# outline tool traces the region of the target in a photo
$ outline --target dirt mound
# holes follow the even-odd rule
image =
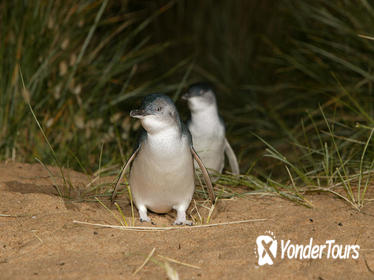
[[[168,279],[164,265],[166,256],[171,267],[178,272],[180,279],[374,279],[374,203],[369,201],[362,212],[357,212],[343,201],[327,195],[315,195],[307,197],[316,207],[310,209],[273,196],[253,196],[220,201],[214,211],[210,223],[219,223],[251,219],[267,219],[262,221],[202,228],[192,227],[177,230],[140,232],[98,227],[73,223],[74,220],[93,223],[119,225],[118,221],[100,203],[84,202],[66,202],[58,196],[47,171],[39,165],[9,163],[0,165],[0,279]],[[281,240],[290,240],[291,244],[308,244],[313,237],[313,244],[325,244],[327,240],[335,240],[335,244],[356,244],[360,246],[359,258],[338,259],[328,258],[325,253],[321,259],[282,259],[280,251]],[[258,266],[256,238],[265,233],[278,239],[278,252],[273,265]],[[173,213],[166,215],[149,214],[158,227],[170,226],[175,217]],[[72,182],[84,186],[89,182],[89,177],[70,170],[68,174]],[[131,208],[124,194],[118,201],[129,222],[131,219]],[[154,247],[154,252],[148,263],[135,275],[132,274],[144,261]],[[208,211],[199,202],[197,208],[202,216],[206,217]],[[177,264],[170,259],[176,260],[185,264]],[[114,206],[110,209],[118,213]],[[185,265],[189,264],[200,268]],[[52,168],[52,172],[58,171]]]

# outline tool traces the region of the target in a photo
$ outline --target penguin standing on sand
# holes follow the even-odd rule
[[[186,219],[186,211],[191,201],[194,191],[195,186],[194,179],[194,169],[193,160],[195,159],[203,172],[204,178],[207,185],[210,198],[214,203],[215,197],[212,185],[208,174],[202,162],[193,148],[191,134],[180,120],[179,115],[175,106],[171,99],[167,96],[162,94],[151,94],[144,99],[141,108],[130,112],[130,117],[139,118],[144,129],[142,132],[137,148],[126,164],[117,183],[112,195],[112,201],[114,201],[121,181],[127,168],[133,161],[130,173],[129,182],[134,202],[139,212],[141,221],[152,222],[147,214],[147,209],[157,213],[166,213],[173,209],[177,210],[177,217],[174,224],[181,225],[192,225],[192,222]]]
[[[192,136],[195,150],[197,151],[206,168],[215,170],[216,172],[221,173],[224,167],[225,153],[228,158],[233,175],[239,175],[239,166],[235,154],[225,136],[225,126],[219,115],[215,95],[211,87],[206,83],[197,83],[190,86],[186,93],[182,97],[182,99],[187,100],[189,108],[191,112],[191,119],[187,124]]]

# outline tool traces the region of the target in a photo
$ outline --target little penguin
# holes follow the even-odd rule
[[[192,136],[195,149],[199,155],[205,167],[213,170],[221,174],[224,167],[225,153],[228,158],[233,175],[239,175],[239,165],[235,154],[228,141],[225,136],[225,126],[223,120],[219,117],[215,94],[211,86],[207,83],[197,83],[190,86],[187,91],[182,97],[182,99],[187,100],[189,108],[191,112],[191,118],[187,124]]]
[[[157,213],[166,213],[173,209],[177,211],[177,217],[174,224],[181,225],[192,225],[192,222],[186,219],[186,213],[192,198],[195,186],[194,177],[194,167],[193,160],[195,159],[203,172],[209,195],[214,204],[215,196],[208,172],[193,147],[191,134],[187,128],[181,121],[177,110],[172,100],[164,94],[152,94],[145,97],[140,109],[129,112],[131,117],[140,119],[143,129],[137,147],[123,169],[112,194],[112,202],[115,198],[121,181],[132,161],[129,178],[130,187],[134,201],[139,213],[140,221],[151,222],[147,214],[147,209]]]

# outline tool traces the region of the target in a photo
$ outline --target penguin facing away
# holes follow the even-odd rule
[[[197,162],[203,173],[208,190],[209,196],[213,203],[215,202],[215,196],[209,175],[201,160],[193,148],[191,134],[181,121],[177,110],[173,102],[168,96],[161,94],[152,94],[144,98],[141,108],[130,112],[130,116],[136,118],[140,119],[143,129],[136,149],[126,164],[122,171],[119,179],[112,194],[112,202],[115,199],[119,186],[128,167],[132,164],[130,172],[129,181],[130,187],[134,201],[139,213],[141,221],[152,222],[147,214],[147,209],[157,213],[166,213],[173,209],[177,211],[177,217],[174,224],[181,225],[181,224],[192,225],[192,222],[186,219],[186,211],[191,201],[194,191],[195,186],[194,179],[194,167],[193,160]]]
[[[197,83],[190,86],[187,91],[182,97],[182,99],[187,100],[189,108],[191,112],[191,118],[187,124],[192,136],[195,149],[199,155],[203,163],[206,168],[215,170],[216,172],[221,173],[224,167],[225,155],[227,156],[233,174],[238,175],[240,171],[236,156],[228,141],[225,136],[225,125],[219,115],[215,94],[211,86],[206,83]]]

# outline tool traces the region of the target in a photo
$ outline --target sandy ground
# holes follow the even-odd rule
[[[205,228],[190,227],[167,231],[138,232],[76,224],[72,220],[96,223],[119,225],[111,213],[98,203],[86,202],[65,202],[57,196],[47,172],[42,166],[14,163],[0,164],[0,279],[168,279],[164,266],[165,261],[159,255],[199,267],[194,268],[168,261],[170,266],[179,273],[179,279],[374,279],[374,202],[368,202],[363,211],[358,212],[341,200],[325,194],[316,194],[307,198],[316,206],[310,209],[277,197],[267,196],[255,196],[220,201],[213,214],[211,223],[216,223],[252,219],[267,219],[262,221]],[[360,248],[358,259],[328,259],[325,253],[321,259],[280,259],[280,240],[289,240],[293,244],[308,244],[313,237],[313,244],[325,244],[326,240],[335,240],[337,244],[358,244]],[[256,254],[256,238],[267,231],[273,232],[278,243],[278,253],[273,265],[259,266]],[[150,214],[157,226],[170,226],[176,215],[172,213],[167,215]],[[71,171],[69,176],[74,184],[84,186],[90,179],[79,173]],[[126,198],[123,194],[118,201],[126,216],[131,217],[131,211]],[[144,261],[154,247],[155,251],[150,261],[135,275],[132,274]],[[200,209],[203,216],[207,210]]]

